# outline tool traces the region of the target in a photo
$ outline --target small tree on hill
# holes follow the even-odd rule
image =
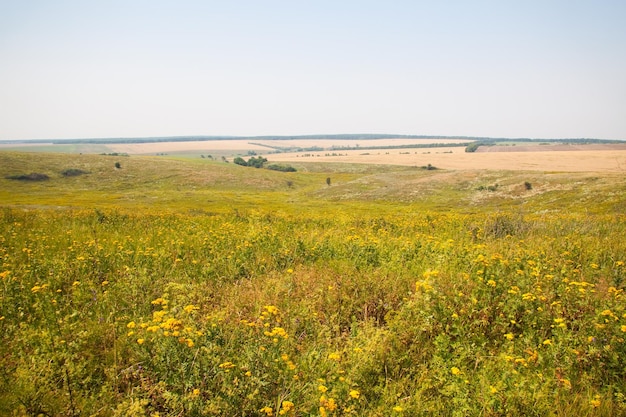
[[[235,159],[234,157],[233,163],[237,164],[238,165],[244,166],[248,166],[248,163],[241,157],[236,157]]]

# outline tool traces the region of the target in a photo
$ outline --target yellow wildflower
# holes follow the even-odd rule
[[[294,409],[294,403],[290,401],[283,401],[281,407],[279,414],[282,415],[289,413],[290,411]]]
[[[598,408],[601,404],[600,397],[600,395],[596,395],[593,400],[590,401],[590,403],[594,408]]]
[[[266,406],[259,410],[259,411],[266,414],[266,416],[273,416],[273,409],[270,407]]]
[[[285,339],[289,338],[288,337],[288,334],[283,327],[274,327],[270,333],[270,331],[266,331],[263,333],[267,336],[271,337],[275,336],[279,336]]]
[[[168,301],[163,298],[161,298],[159,297],[151,302],[151,304],[156,305],[161,305],[166,306],[168,302]]]
[[[226,369],[234,368],[235,366],[232,362],[228,361],[219,365],[219,368]]]
[[[329,398],[326,403],[326,406],[329,411],[334,411],[337,409],[337,405],[334,399],[333,398]]]
[[[403,407],[399,406],[394,406],[392,410],[395,412],[400,413],[404,411]]]
[[[184,311],[189,314],[190,313],[194,311],[199,310],[199,307],[192,305],[186,305],[188,306],[184,307]]]
[[[167,314],[167,311],[163,310],[159,311],[157,311],[153,312],[153,320],[156,324],[157,323],[162,321],[164,316]]]
[[[455,367],[452,367],[451,369],[451,373],[456,376],[460,375],[462,373],[459,368]]]
[[[145,341],[145,339],[141,338],[139,339],[137,339],[137,343],[140,345],[144,343]]]
[[[270,305],[264,307],[267,312],[273,314],[273,315],[277,315],[279,313],[279,309],[277,307]]]
[[[354,399],[358,399],[360,396],[360,392],[357,390],[351,390],[349,393],[350,397]]]

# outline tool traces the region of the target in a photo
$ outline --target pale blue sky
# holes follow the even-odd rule
[[[0,139],[122,137],[201,135],[290,135],[328,133],[382,133],[505,137],[626,139],[626,0],[552,1],[381,1],[353,0],[176,1],[0,0]]]

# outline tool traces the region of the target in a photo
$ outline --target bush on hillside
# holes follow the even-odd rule
[[[465,152],[476,152],[476,151],[479,147],[484,145],[478,142],[473,142],[466,146]]]
[[[62,171],[61,173],[64,177],[68,177],[79,176],[84,174],[88,174],[89,172],[74,168],[70,168]]]
[[[248,161],[244,160],[242,157],[238,157],[234,158],[233,162],[238,165],[251,167],[260,168],[267,162],[267,159],[261,156],[257,156],[259,157],[252,157],[248,159]]]
[[[421,166],[421,169],[426,170],[437,170],[438,168],[429,163],[430,164],[424,165],[426,166]]]
[[[271,164],[267,166],[267,169],[272,170],[284,172],[294,172],[298,171],[293,167],[288,165],[275,164]]]
[[[13,175],[5,177],[8,179],[26,181],[44,181],[49,179],[49,176],[45,174],[39,173],[31,173],[29,174]]]
[[[244,166],[248,166],[248,163],[241,157],[236,157],[235,159],[234,157],[233,163],[237,164],[238,165]]]

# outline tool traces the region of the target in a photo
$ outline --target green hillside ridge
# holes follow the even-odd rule
[[[21,153],[0,153],[0,197],[14,205],[35,205],[66,207],[121,207],[131,208],[145,206],[177,209],[204,209],[210,211],[224,211],[232,203],[240,209],[261,205],[297,211],[302,205],[332,208],[339,202],[346,205],[367,202],[395,209],[399,207],[467,212],[513,208],[533,212],[549,210],[621,211],[624,207],[626,181],[621,175],[611,174],[493,171],[473,170],[469,171],[425,170],[416,167],[308,162],[292,164],[300,172],[286,173],[262,169],[246,170],[239,166],[219,161],[178,159],[161,157],[84,155]],[[50,176],[50,181],[27,183],[6,179],[10,176],[28,174],[33,172]],[[89,174],[66,178],[61,172],[70,169],[79,169]],[[329,176],[333,182],[329,188],[325,181]],[[532,189],[526,190],[525,182],[532,184]],[[122,169],[114,168],[118,162]]]

